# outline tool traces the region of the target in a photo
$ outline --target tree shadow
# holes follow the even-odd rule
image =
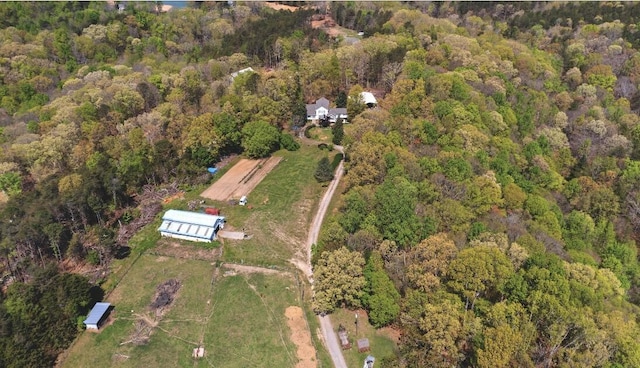
[[[114,257],[119,260],[126,258],[130,255],[131,251],[131,248],[128,246],[120,246],[115,250]]]

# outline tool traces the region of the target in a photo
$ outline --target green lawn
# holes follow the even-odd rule
[[[327,153],[314,146],[302,146],[298,152],[277,151],[283,159],[249,196],[250,206],[232,206],[227,203],[207,201],[209,205],[220,207],[230,229],[244,229],[254,237],[250,240],[236,241],[224,240],[222,261],[268,267],[288,271],[285,276],[255,274],[224,277],[223,267],[214,278],[219,261],[198,260],[162,255],[161,248],[168,245],[161,242],[157,230],[161,216],[130,239],[131,254],[128,258],[112,262],[112,273],[102,286],[107,292],[107,300],[116,306],[113,322],[98,333],[84,332],[67,352],[60,367],[190,367],[194,366],[237,367],[294,367],[297,360],[295,347],[290,340],[284,313],[287,306],[295,305],[303,307],[310,327],[313,342],[318,351],[318,368],[331,367],[330,360],[317,337],[318,322],[308,307],[310,293],[308,285],[301,285],[294,279],[297,272],[289,260],[299,250],[303,249],[309,225],[325,188],[313,178],[318,160]],[[154,329],[148,345],[121,344],[129,339],[139,313],[146,313],[157,286],[170,278],[178,278],[182,285],[175,303]],[[185,199],[179,199],[165,205],[165,209],[186,209],[187,201],[197,199],[204,186],[185,193]],[[206,358],[196,361],[191,357],[192,349],[202,342],[206,350]],[[210,251],[197,244],[178,242],[185,252]],[[305,303],[300,288],[306,288]]]
[[[224,251],[223,260],[228,262],[258,265],[280,269],[292,269],[289,259],[298,251],[304,247],[312,218],[325,188],[315,180],[314,175],[318,161],[327,153],[314,146],[303,146],[299,151],[293,152],[282,151],[276,152],[284,158],[249,195],[249,206],[232,206],[225,203],[209,201],[209,203],[218,205],[227,219],[228,228],[233,228],[239,231],[244,228],[247,233],[253,235],[253,239],[237,241],[224,239]]]
[[[286,323],[285,308],[291,305],[298,305],[297,298],[299,294],[293,286],[291,278],[253,274],[249,276],[241,275],[223,278],[217,287],[214,297],[213,314],[205,332],[205,342],[209,361],[216,367],[294,367],[297,361],[295,345],[290,341],[290,331]]]
[[[299,290],[293,276],[256,274],[225,276],[223,267],[214,278],[216,267],[208,262],[181,259],[159,256],[143,255],[107,299],[116,306],[113,316],[113,324],[105,326],[100,333],[84,332],[71,348],[61,367],[200,367],[294,367],[297,360],[295,345],[289,340],[290,332],[286,324],[285,309],[292,305],[301,306]],[[171,278],[176,278],[183,282],[172,308],[160,319],[147,345],[120,344],[128,340],[134,328],[133,324],[138,315],[146,313],[153,320],[147,308],[153,297],[157,285]],[[196,361],[191,357],[192,351],[200,343],[206,348],[206,359]]]
[[[309,137],[314,140],[321,141],[328,144],[332,144],[333,135],[330,127],[323,128],[323,127],[316,126],[316,127],[311,128],[309,131]]]
[[[347,309],[339,309],[330,315],[336,334],[340,323],[344,326],[352,343],[352,349],[343,351],[346,362],[349,367],[361,367],[367,355],[373,355],[378,362],[383,358],[390,357],[395,355],[396,344],[393,339],[389,330],[385,329],[377,330],[369,324],[366,314],[361,311],[358,314],[358,331],[356,336],[355,315],[356,311],[352,311]],[[356,340],[361,338],[369,338],[371,351],[367,353],[358,353]]]

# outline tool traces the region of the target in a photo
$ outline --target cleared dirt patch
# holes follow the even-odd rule
[[[210,199],[220,201],[226,201],[230,199],[237,199],[250,193],[275,166],[279,163],[282,157],[274,157],[268,159],[256,160],[242,159],[219,179],[203,192],[200,196]]]
[[[317,368],[317,362],[315,358],[316,353],[311,342],[311,335],[305,320],[303,310],[297,306],[291,306],[285,309],[285,315],[287,318],[287,324],[291,331],[291,341],[296,345],[297,349],[296,353],[298,360],[296,368]]]
[[[288,275],[288,273],[286,272],[273,269],[255,266],[241,265],[237,264],[225,263],[224,266],[225,268],[230,269],[238,273],[247,274],[256,273],[260,273],[270,275]]]
[[[298,8],[298,7],[281,4],[270,2],[265,2],[264,5],[270,8],[277,10],[288,10],[293,12],[299,9]]]

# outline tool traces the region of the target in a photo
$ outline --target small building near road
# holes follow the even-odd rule
[[[368,338],[361,338],[363,339],[358,339],[357,342],[358,352],[360,352],[361,353],[370,351],[370,347]]]
[[[351,349],[351,344],[348,338],[348,334],[347,334],[346,330],[342,329],[338,331],[338,335],[342,349],[345,350]]]
[[[216,239],[218,230],[223,229],[226,217],[194,212],[177,210],[168,210],[162,218],[162,223],[158,229],[162,236],[175,238],[192,241],[205,242],[211,242]]]
[[[89,313],[87,317],[83,322],[85,325],[87,330],[99,330],[100,326],[106,319],[111,306],[111,304],[106,302],[97,302],[94,306]]]

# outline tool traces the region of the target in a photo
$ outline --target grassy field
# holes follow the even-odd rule
[[[129,367],[275,367],[294,367],[296,360],[295,347],[290,340],[284,313],[287,306],[301,305],[299,289],[292,275],[282,275],[243,274],[224,276],[224,267],[216,273],[216,266],[208,262],[189,260],[158,256],[142,255],[108,299],[117,306],[112,316],[113,322],[98,333],[85,332],[72,347],[62,367],[104,367],[108,366]],[[148,309],[157,285],[171,278],[177,278],[182,284],[174,304],[162,318],[156,319]],[[127,342],[134,330],[133,322],[143,314],[157,322],[147,345],[139,346]],[[206,349],[206,359],[196,360],[191,357],[192,350],[201,344]]]
[[[127,259],[113,261],[111,275],[102,286],[107,292],[107,300],[116,306],[112,324],[97,333],[84,332],[65,355],[61,367],[199,367],[294,367],[296,360],[296,348],[290,339],[284,313],[287,306],[296,305],[304,309],[320,368],[331,367],[330,359],[318,339],[318,322],[309,308],[309,300],[302,302],[302,296],[310,297],[309,285],[300,285],[296,278],[298,272],[289,261],[304,245],[311,220],[324,189],[313,177],[318,160],[327,153],[314,146],[304,146],[297,152],[278,151],[283,160],[249,196],[249,206],[232,206],[227,203],[210,201],[206,203],[220,208],[228,221],[225,229],[245,230],[254,237],[250,240],[222,242],[223,256],[214,255],[222,249],[160,238],[157,228],[160,223],[160,216],[130,240],[131,254]],[[157,286],[170,278],[177,278],[183,283],[174,305],[157,323],[147,345],[139,346],[127,342],[134,330],[134,322],[143,315],[154,321],[148,310]],[[255,274],[224,277],[224,266],[216,273],[217,268],[224,262],[238,263],[282,270],[284,276]],[[198,199],[204,186],[185,193],[184,199],[177,199],[165,205],[165,209],[186,209],[188,201]],[[191,356],[192,350],[202,343],[206,350],[206,359],[194,360]]]
[[[332,131],[330,127],[325,127],[325,128],[317,126],[318,127],[314,127],[309,130],[309,136],[310,138],[315,140],[324,142],[328,144],[332,143],[333,136]]]
[[[223,260],[227,262],[250,264],[279,269],[292,269],[289,261],[296,253],[304,248],[309,226],[325,188],[312,177],[316,169],[318,160],[327,153],[314,146],[303,146],[298,152],[280,151],[276,154],[283,156],[283,160],[249,195],[249,206],[232,206],[221,202],[207,201],[221,208],[223,215],[227,216],[227,224],[225,229],[245,230],[247,234],[253,235],[252,239],[239,241],[231,240],[224,240],[224,250]]]
[[[355,311],[344,309],[337,309],[331,316],[332,323],[337,332],[338,326],[341,324],[346,328],[349,338],[352,342],[352,349],[343,351],[346,362],[349,367],[361,367],[367,355],[373,355],[378,362],[385,357],[394,356],[396,347],[394,332],[390,329],[383,329],[377,330],[369,324],[365,311],[358,311],[358,332],[356,336],[355,328]],[[371,352],[366,353],[358,353],[356,340],[362,338],[369,338]]]

